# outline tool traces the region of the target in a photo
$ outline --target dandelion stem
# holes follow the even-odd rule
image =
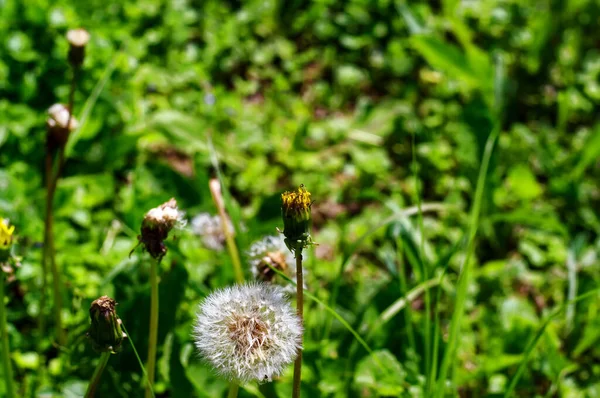
[[[157,343],[158,321],[159,298],[158,283],[158,267],[161,261],[153,258],[151,263],[150,272],[151,298],[149,333],[148,353],[147,364],[147,376],[148,382],[146,387],[145,396],[147,398],[152,397],[152,386],[154,382],[156,359]]]
[[[304,327],[303,312],[303,285],[304,287],[303,279],[302,256],[302,249],[295,250],[296,266],[296,274],[297,282],[296,280],[297,300],[297,314],[300,319],[301,326]],[[294,363],[293,386],[293,398],[300,398],[301,377],[302,357],[302,349],[300,349],[297,357]]]
[[[7,323],[6,319],[5,294],[4,290],[5,280],[5,275],[1,270],[0,273],[0,332],[2,336],[1,340],[2,348],[2,358],[5,382],[6,386],[6,397],[11,398],[14,396],[13,381],[13,374],[10,359],[10,353],[8,337]]]
[[[110,356],[110,352],[102,352],[100,359],[93,374],[85,394],[85,398],[94,398],[102,374],[105,368],[107,363]]]
[[[45,304],[45,299],[47,280],[48,262],[50,265],[50,270],[52,274],[53,297],[54,301],[53,309],[55,318],[56,336],[58,344],[62,346],[66,345],[66,335],[62,327],[62,321],[61,317],[62,303],[60,274],[55,260],[55,256],[53,232],[53,203],[57,182],[59,175],[53,176],[52,169],[52,157],[50,145],[47,147],[46,168],[47,186],[45,224],[43,258],[43,288],[41,304]],[[44,330],[43,312],[43,306],[40,309],[40,327],[42,334]]]
[[[233,381],[232,381],[229,386],[228,398],[237,398],[239,389],[239,385],[237,382]]]

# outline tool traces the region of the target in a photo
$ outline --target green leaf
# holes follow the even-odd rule
[[[354,386],[357,390],[362,391],[367,390],[382,396],[396,396],[404,391],[403,383],[406,375],[406,373],[402,366],[394,356],[387,350],[374,351],[373,353],[359,362],[354,379]],[[378,363],[382,364],[383,369],[376,365]]]

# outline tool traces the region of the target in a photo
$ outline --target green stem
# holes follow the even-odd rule
[[[6,317],[5,296],[4,288],[5,282],[5,275],[1,270],[0,272],[0,332],[2,336],[1,340],[2,346],[2,358],[6,388],[6,397],[11,398],[14,396],[13,381],[13,373],[10,358],[10,352]]]
[[[93,398],[95,395],[103,372],[110,356],[110,352],[103,352],[97,365],[93,375],[88,386],[87,390],[85,394],[85,398]]]
[[[233,381],[232,381],[229,386],[228,398],[237,398],[239,389],[239,385],[237,382]]]
[[[149,335],[147,367],[147,375],[148,381],[145,393],[145,397],[148,398],[152,396],[152,385],[154,384],[154,380],[156,360],[158,324],[159,294],[158,287],[158,270],[159,260],[152,259],[150,270],[151,302],[150,314]]]
[[[297,311],[297,315],[299,316],[302,327],[304,327],[303,312],[303,280],[302,257],[302,249],[295,251],[296,265],[296,271]],[[297,357],[294,363],[293,384],[293,398],[300,398],[301,377],[302,357],[302,349],[300,349]]]

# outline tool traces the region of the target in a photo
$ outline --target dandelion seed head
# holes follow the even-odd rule
[[[293,280],[296,280],[296,272],[294,255],[286,246],[284,240],[278,236],[267,236],[262,239],[252,244],[248,252],[249,262],[253,276],[256,280],[269,283],[277,281],[282,283],[286,292],[293,293],[295,290],[294,286],[281,278],[278,278],[276,272],[270,267],[272,267],[282,272]]]
[[[192,232],[201,237],[203,245],[212,250],[220,251],[224,248],[225,238],[224,230],[223,229],[221,219],[218,215],[212,216],[207,213],[200,213],[191,220]],[[228,219],[230,230],[233,230],[233,226]]]
[[[271,285],[257,283],[253,284],[235,286],[216,291],[209,295],[200,306],[194,331],[195,344],[201,354],[215,369],[218,373],[230,379],[243,383],[253,380],[264,381],[271,381],[273,377],[281,374],[287,365],[293,362],[301,346],[302,327],[299,319],[290,305],[282,289]]]

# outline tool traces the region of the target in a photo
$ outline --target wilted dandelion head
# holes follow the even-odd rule
[[[148,211],[144,217],[141,229],[141,234],[138,238],[140,242],[153,258],[160,259],[163,257],[167,250],[163,242],[166,240],[170,231],[175,228],[181,228],[186,225],[186,220],[184,219],[185,213],[178,209],[176,200],[173,198],[159,206]]]
[[[225,238],[224,230],[222,224],[221,218],[217,215],[213,216],[207,213],[200,213],[192,219],[191,223],[192,231],[201,238],[203,245],[212,250],[221,250],[224,248]],[[233,231],[233,226],[228,219],[230,231]]]
[[[271,381],[272,377],[280,375],[288,364],[292,363],[301,347],[302,326],[299,319],[289,304],[283,291],[279,287],[263,284],[248,284],[235,286],[216,291],[209,295],[200,306],[194,331],[195,343],[201,354],[215,369],[218,373],[230,379],[243,383],[253,380],[264,381]]]
[[[295,291],[294,286],[281,278],[278,278],[277,274],[272,268],[279,270],[291,279],[296,281],[296,271],[294,255],[287,248],[282,238],[278,236],[267,236],[262,239],[252,244],[248,252],[249,261],[251,268],[251,272],[256,280],[271,283],[276,281],[282,283],[287,291],[291,292]]]

